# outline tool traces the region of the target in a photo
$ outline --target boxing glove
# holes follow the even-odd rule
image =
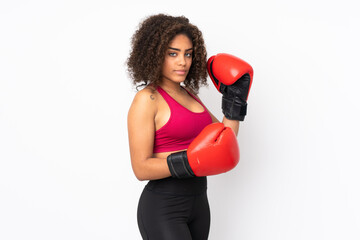
[[[231,128],[225,127],[223,123],[212,123],[204,128],[196,138],[192,141],[187,150],[170,154],[167,158],[167,162],[172,176],[176,178],[184,178],[206,176],[220,174],[228,171],[234,168],[238,164],[240,155],[238,144],[235,134]]]
[[[247,109],[247,99],[252,84],[253,76],[253,68],[248,63],[241,59],[232,55],[224,53],[220,53],[209,58],[207,62],[207,71],[212,81],[219,92],[223,94],[222,101],[222,111],[227,119],[243,121],[245,117]]]

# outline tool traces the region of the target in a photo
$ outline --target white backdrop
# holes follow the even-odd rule
[[[309,0],[299,1],[274,0],[222,1],[98,1],[73,0],[61,1],[3,1],[0,6],[0,239],[5,240],[140,239],[136,221],[137,202],[145,182],[138,182],[131,169],[129,154],[126,122],[127,112],[135,92],[126,73],[125,63],[130,49],[130,38],[141,20],[148,15],[162,13],[186,16],[203,31],[209,56],[221,52],[231,53],[245,59],[254,67],[255,75],[248,103],[248,115],[241,125],[238,137],[241,151],[241,161],[234,170],[226,174],[209,177],[209,197],[212,213],[210,239],[279,240],[360,239],[359,112],[359,28],[360,18],[356,1]],[[210,110],[221,120],[221,95],[210,85],[201,89],[200,97]]]

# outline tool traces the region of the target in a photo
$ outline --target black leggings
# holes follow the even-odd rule
[[[169,179],[158,182],[150,181],[144,190],[140,198],[138,208],[138,223],[141,235],[146,240],[204,240],[208,239],[210,223],[210,213],[206,190],[206,178],[205,181],[205,192],[204,189],[204,179],[182,180],[181,184],[175,185],[179,180]],[[181,190],[175,192],[170,190]],[[182,188],[187,185],[189,188]],[[195,181],[197,183],[190,185]]]

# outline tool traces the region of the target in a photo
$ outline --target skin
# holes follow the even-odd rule
[[[130,152],[132,167],[136,177],[140,181],[166,178],[171,176],[166,159],[172,152],[153,153],[154,137],[156,131],[166,124],[170,117],[170,110],[168,105],[162,96],[151,86],[148,86],[136,94],[129,110],[128,117],[128,128]],[[204,111],[203,106],[189,95],[179,84],[185,80],[192,63],[192,51],[193,46],[191,40],[185,35],[179,34],[170,42],[162,69],[162,80],[160,86],[164,90],[181,105],[193,112],[200,112]],[[232,128],[237,136],[240,121],[230,120],[224,117],[223,120],[224,125]],[[213,115],[209,112],[212,118],[213,122],[219,122]],[[185,149],[179,151],[187,150]]]

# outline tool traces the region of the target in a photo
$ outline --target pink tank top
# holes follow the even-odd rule
[[[191,96],[203,106],[204,110],[203,112],[197,113],[191,111],[184,107],[176,101],[167,93],[159,86],[156,90],[160,93],[167,103],[170,109],[170,117],[167,123],[155,132],[155,137],[153,153],[176,151],[184,149],[187,149],[190,144],[194,139],[202,130],[203,128],[212,123],[212,119],[209,113],[206,109],[204,105],[193,95],[187,91],[190,96]]]

